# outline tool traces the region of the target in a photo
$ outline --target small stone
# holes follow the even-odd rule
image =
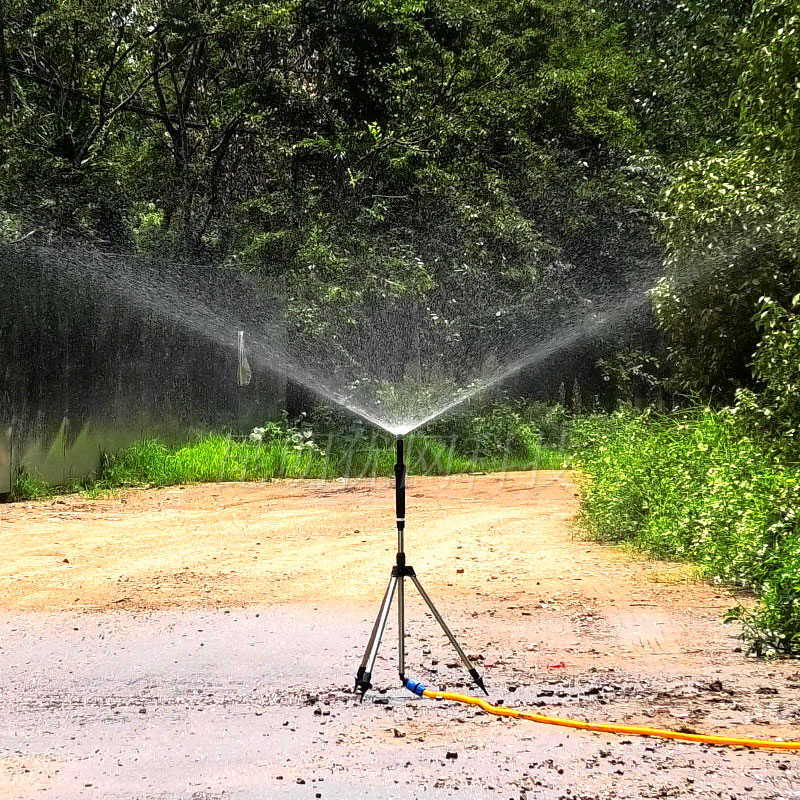
[[[454,760],[458,758],[458,753],[449,751],[446,754],[446,759]]]

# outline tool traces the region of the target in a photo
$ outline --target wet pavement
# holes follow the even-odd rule
[[[368,615],[344,608],[285,605],[262,608],[139,612],[3,614],[0,618],[0,669],[4,683],[0,706],[0,795],[4,798],[269,798],[512,798],[554,800],[601,798],[800,798],[800,756],[724,749],[641,738],[570,732],[526,722],[500,720],[466,707],[418,699],[398,689],[371,692],[361,705],[349,690],[371,624]],[[483,663],[492,700],[548,713],[615,720],[634,717],[642,724],[658,705],[670,709],[675,727],[697,724],[699,710],[734,727],[761,716],[797,723],[796,687],[790,672],[781,672],[763,692],[728,677],[715,683],[709,676],[598,668],[530,670],[518,642],[508,642],[509,657]],[[418,613],[409,630],[409,663],[422,665],[413,675],[458,690],[467,690],[462,673],[429,620]],[[395,687],[395,631],[389,629],[376,671],[375,685]],[[472,644],[503,653],[503,644],[482,636]],[[475,638],[477,632],[456,624],[457,635]],[[449,603],[448,615],[460,613]]]

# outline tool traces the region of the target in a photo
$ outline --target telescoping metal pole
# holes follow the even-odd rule
[[[396,519],[398,534],[398,543],[396,559],[396,567],[393,573],[397,575],[398,617],[398,670],[401,682],[405,682],[405,630],[404,607],[404,580],[406,573],[406,559],[404,549],[404,544],[406,484],[407,471],[404,459],[404,440],[402,435],[398,435],[396,441],[395,487],[396,501]]]
[[[405,505],[406,485],[407,470],[404,460],[404,439],[402,435],[398,435],[396,441],[395,488],[396,492],[396,518],[398,534],[398,554],[404,554]]]

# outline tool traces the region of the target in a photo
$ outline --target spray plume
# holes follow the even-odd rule
[[[591,293],[574,287],[558,299],[542,295],[534,276],[526,293],[509,289],[502,276],[494,280],[484,274],[473,286],[460,275],[451,282],[421,291],[399,285],[388,274],[366,286],[297,291],[280,281],[243,274],[240,270],[191,266],[105,254],[87,250],[37,248],[36,255],[65,284],[98,295],[112,295],[142,315],[154,315],[193,334],[236,349],[238,330],[245,330],[248,360],[255,369],[281,374],[388,432],[403,435],[529,368],[539,367],[591,337],[616,335],[648,302],[654,275],[651,265],[644,265],[639,275],[616,279],[613,285],[594,283]]]

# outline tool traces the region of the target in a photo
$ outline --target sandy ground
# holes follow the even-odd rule
[[[397,687],[395,628],[390,624],[373,679],[377,687],[360,706],[350,691],[394,557],[393,489],[384,481],[204,485],[183,489],[131,492],[112,500],[88,501],[75,497],[41,504],[0,506],[0,798],[484,798],[800,798],[800,756],[574,732],[531,723],[499,720],[464,707],[417,699]],[[572,530],[578,495],[567,473],[542,472],[450,478],[409,478],[407,552],[423,583],[483,672],[493,701],[559,715],[770,738],[800,738],[800,664],[749,660],[721,618],[734,599],[692,578],[686,568],[634,559],[618,549],[581,541]],[[408,591],[408,673],[434,686],[468,691],[463,671],[422,603]]]

